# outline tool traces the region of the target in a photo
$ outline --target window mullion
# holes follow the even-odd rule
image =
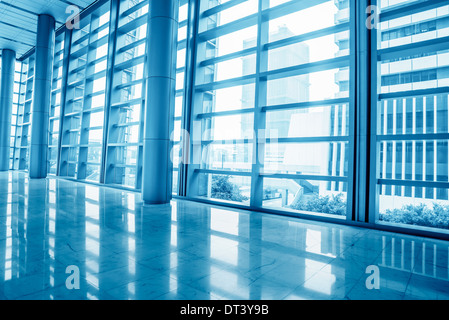
[[[264,49],[269,40],[269,22],[264,20],[262,14],[263,10],[269,6],[269,0],[259,0],[258,16],[257,39],[256,73],[255,94],[255,100],[253,144],[251,186],[251,192],[250,203],[251,207],[262,207],[263,195],[263,179],[260,174],[263,169],[263,164],[265,152],[265,142],[266,114],[261,108],[267,104],[267,82],[266,78],[261,78],[260,74],[268,70],[268,51]]]
[[[114,70],[115,58],[116,52],[117,34],[119,15],[119,0],[111,0],[109,27],[109,32],[107,60],[105,98],[104,113],[103,136],[103,141],[100,174],[100,183],[104,183],[108,180],[107,173],[108,175],[107,166],[108,149],[109,125],[110,120],[109,118],[111,106],[111,97],[113,88]],[[113,120],[112,123],[116,123]]]

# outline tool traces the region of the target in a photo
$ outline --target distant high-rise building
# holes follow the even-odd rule
[[[448,132],[448,94],[417,95],[413,97],[413,90],[437,88],[449,85],[449,50],[436,52],[428,52],[380,62],[380,94],[394,93],[406,91],[411,92],[403,98],[393,98],[380,101],[378,108],[378,135],[423,134]],[[430,181],[448,181],[448,141],[426,140],[407,140],[402,141],[380,141],[380,171],[379,178],[386,179]],[[449,34],[449,6],[409,15],[393,21],[381,22],[379,30],[379,50],[437,38]],[[448,200],[448,189],[385,185],[380,190],[381,203],[380,212],[387,208],[398,207],[407,204],[416,203],[416,199],[430,204],[436,200]],[[350,17],[345,11],[349,5],[348,0],[334,0],[339,9],[336,20],[342,22]],[[342,69],[336,79],[341,89],[349,87],[349,75],[347,70]],[[348,49],[349,39],[336,34],[335,41],[342,51]],[[393,9],[396,5],[389,5]]]
[[[448,140],[405,140],[403,141],[381,141],[380,146],[380,178],[389,179],[427,181],[448,181]],[[448,132],[448,94],[410,95],[404,97],[383,100],[379,103],[378,124],[378,134],[385,135],[427,134]],[[380,70],[381,74],[380,93],[384,94],[400,92],[412,92],[416,90],[437,88],[449,85],[449,50],[436,52],[426,52],[397,59],[382,61]],[[435,9],[404,17],[400,21],[386,22],[381,25],[379,36],[379,45],[381,49],[394,47],[432,39],[449,33],[449,6]],[[405,186],[388,186],[382,186],[380,193],[382,198],[381,204],[384,208],[399,207],[404,204],[419,203],[432,203],[439,200],[448,200],[448,193],[447,189]]]

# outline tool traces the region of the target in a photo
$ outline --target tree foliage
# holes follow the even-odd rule
[[[241,192],[238,186],[230,181],[229,182],[230,176],[224,175],[214,175],[212,178],[211,193],[211,197],[213,198],[232,201],[240,202],[248,200],[248,197],[244,196]]]
[[[304,201],[301,201],[296,204],[292,205],[291,208],[296,210],[313,212],[329,214],[336,215],[346,215],[346,201],[342,194],[321,197],[317,194],[313,194],[310,198]]]
[[[432,208],[430,208],[424,204],[416,205],[418,206],[410,205],[405,205],[400,209],[386,210],[386,212],[379,215],[379,220],[387,222],[399,223],[439,228],[449,229],[449,205],[442,205],[434,203]]]
[[[446,229],[449,229],[449,205],[443,205],[434,203],[432,207],[427,206],[424,204],[416,205],[405,205],[399,209],[390,209],[383,213],[379,214],[379,221],[405,224],[430,227]],[[305,199],[291,206],[291,208],[296,210],[330,214],[342,216],[346,214],[346,202],[341,193],[335,196],[327,196],[321,197],[317,194],[313,194],[309,199]]]

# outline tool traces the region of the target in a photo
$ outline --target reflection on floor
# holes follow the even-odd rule
[[[358,228],[307,221],[271,215],[232,210],[179,200],[173,201],[171,206],[160,207],[142,206],[139,194],[116,189],[95,186],[58,179],[29,180],[24,173],[8,172],[0,174],[0,299],[266,299],[449,299],[448,242]],[[79,269],[79,289],[68,289],[77,284],[76,276]],[[368,289],[378,281],[379,288]]]

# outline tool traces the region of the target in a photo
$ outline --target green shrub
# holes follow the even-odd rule
[[[346,201],[343,197],[343,194],[328,196],[321,197],[317,194],[313,194],[308,200],[302,201],[290,206],[293,209],[303,211],[307,211],[321,213],[344,216],[346,214]]]
[[[211,197],[213,198],[232,201],[241,202],[249,199],[247,197],[241,194],[239,187],[235,184],[229,181],[230,176],[224,175],[213,175],[212,178],[211,193]]]
[[[379,220],[389,222],[423,226],[447,229],[449,229],[449,205],[442,205],[434,203],[432,208],[422,204],[416,206],[412,205],[405,205],[400,209],[396,209],[388,210],[384,213],[379,214]]]
[[[405,205],[401,208],[388,210],[384,213],[379,213],[379,220],[386,222],[398,223],[421,226],[449,229],[449,205],[443,205],[434,203],[432,208],[422,204],[416,206],[412,205]],[[335,196],[327,196],[321,197],[317,194],[313,194],[307,199],[289,207],[296,210],[330,214],[343,216],[346,215],[346,202],[341,193]]]

